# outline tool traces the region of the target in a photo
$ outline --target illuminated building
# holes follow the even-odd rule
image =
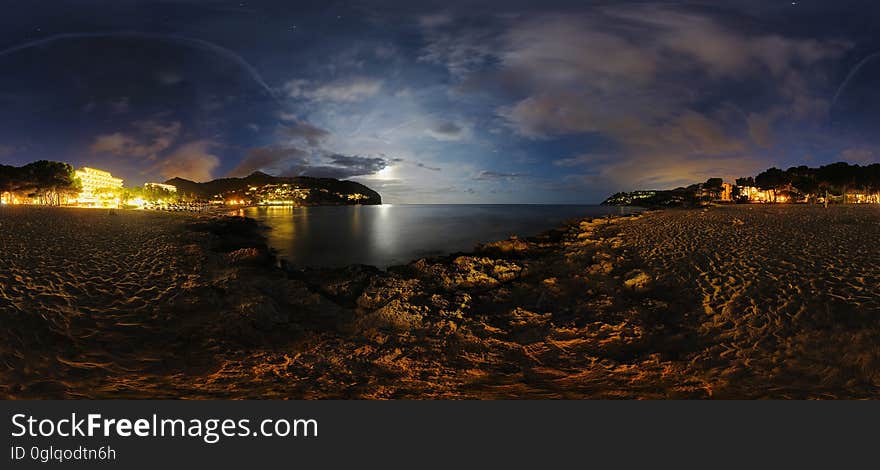
[[[68,202],[83,206],[98,207],[104,207],[119,206],[119,201],[118,196],[113,193],[123,187],[123,180],[112,176],[110,172],[91,168],[85,167],[75,171],[75,173],[82,185],[81,191],[76,199]]]
[[[852,204],[875,204],[880,203],[880,193],[875,194],[861,193],[846,193],[844,199],[845,203]]]
[[[0,204],[5,205],[19,204],[19,201],[15,194],[10,192],[4,192],[0,194]]]
[[[775,190],[761,190],[756,187],[750,186],[739,186],[740,196],[746,199],[747,201],[760,203],[773,202],[776,198]]]
[[[161,183],[148,182],[144,184],[144,187],[147,188],[159,189],[175,193],[177,192],[177,186]]]
[[[286,183],[281,184],[270,184],[259,186],[250,186],[246,192],[246,197],[250,200],[259,205],[284,206],[293,206],[301,204],[308,199],[310,192],[310,188],[304,188]]]
[[[722,189],[720,195],[720,201],[727,202],[731,202],[733,199],[732,195],[733,193],[733,185],[729,183],[722,183]]]
[[[790,184],[786,184],[773,189],[768,189],[764,190],[751,186],[738,186],[740,197],[749,202],[758,203],[808,203],[811,197]]]

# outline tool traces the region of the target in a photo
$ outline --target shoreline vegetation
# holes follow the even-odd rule
[[[705,182],[667,190],[641,190],[615,193],[603,201],[602,205],[613,205],[636,206],[648,208],[689,207],[700,207],[716,203],[732,203],[835,204],[840,203],[849,204],[880,203],[880,164],[852,165],[843,161],[815,168],[803,165],[782,170],[774,167],[764,171],[753,177],[738,177],[733,184],[724,182],[722,178],[710,178]]]
[[[737,205],[698,210],[667,209],[635,215],[580,220],[533,237],[490,242],[465,253],[418,260],[383,271],[366,265],[334,269],[280,269],[258,222],[241,217],[133,211],[93,211],[43,207],[0,207],[0,377],[0,397],[12,398],[872,398],[880,388],[880,269],[880,247],[876,242],[880,213],[876,206]]]
[[[24,205],[78,207],[147,209],[200,212],[216,208],[239,207],[249,205],[282,206],[361,205],[381,205],[382,201],[380,194],[356,181],[304,176],[278,177],[257,171],[245,177],[227,177],[204,182],[196,182],[180,178],[173,178],[163,183],[148,182],[136,187],[125,187],[123,179],[114,176],[108,171],[87,167],[76,170],[68,163],[40,160],[20,167],[0,165],[0,205]]]

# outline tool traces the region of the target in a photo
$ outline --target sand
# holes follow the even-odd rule
[[[627,242],[627,253],[644,261],[659,283],[669,286],[691,305],[686,325],[696,340],[688,359],[695,363],[689,368],[709,384],[719,397],[876,397],[880,388],[880,205],[836,206],[826,209],[815,206],[738,206],[693,213],[670,212],[649,214],[643,222],[623,225],[621,235]],[[643,230],[642,224],[651,226],[651,231]]]
[[[191,218],[164,213],[24,207],[0,208],[0,319],[3,329],[2,391],[13,394],[22,388],[37,396],[65,394],[91,396],[90,379],[103,374],[118,375],[143,368],[148,361],[162,361],[161,352],[144,343],[158,342],[150,331],[156,328],[165,307],[184,291],[190,279],[197,277],[195,264],[187,253],[188,248],[181,236],[183,223]]]
[[[729,206],[705,210],[652,212],[636,217],[580,221],[538,237],[489,243],[471,253],[417,261],[385,271],[359,266],[342,269],[280,270],[267,250],[259,226],[247,219],[144,212],[0,207],[0,395],[9,398],[825,398],[875,398],[880,388],[880,206]]]

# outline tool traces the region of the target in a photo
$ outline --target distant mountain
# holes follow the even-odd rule
[[[183,178],[173,178],[164,183],[176,186],[179,193],[187,194],[207,199],[220,195],[244,194],[250,187],[258,187],[268,185],[288,184],[304,189],[310,189],[309,197],[304,201],[308,205],[339,205],[356,204],[349,196],[357,194],[365,196],[358,204],[373,205],[381,204],[381,196],[375,191],[359,183],[351,181],[344,181],[331,178],[295,177],[278,177],[257,171],[244,178],[223,178],[201,183],[194,182]]]

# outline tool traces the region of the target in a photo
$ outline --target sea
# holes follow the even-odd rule
[[[234,213],[258,220],[270,229],[267,234],[269,244],[281,258],[294,265],[305,267],[339,267],[355,264],[366,264],[384,269],[389,266],[405,264],[419,258],[471,251],[477,244],[505,239],[513,235],[522,237],[531,236],[561,226],[564,222],[579,218],[634,213],[641,209],[590,205],[501,205],[385,204],[375,206],[253,207],[242,209]]]

